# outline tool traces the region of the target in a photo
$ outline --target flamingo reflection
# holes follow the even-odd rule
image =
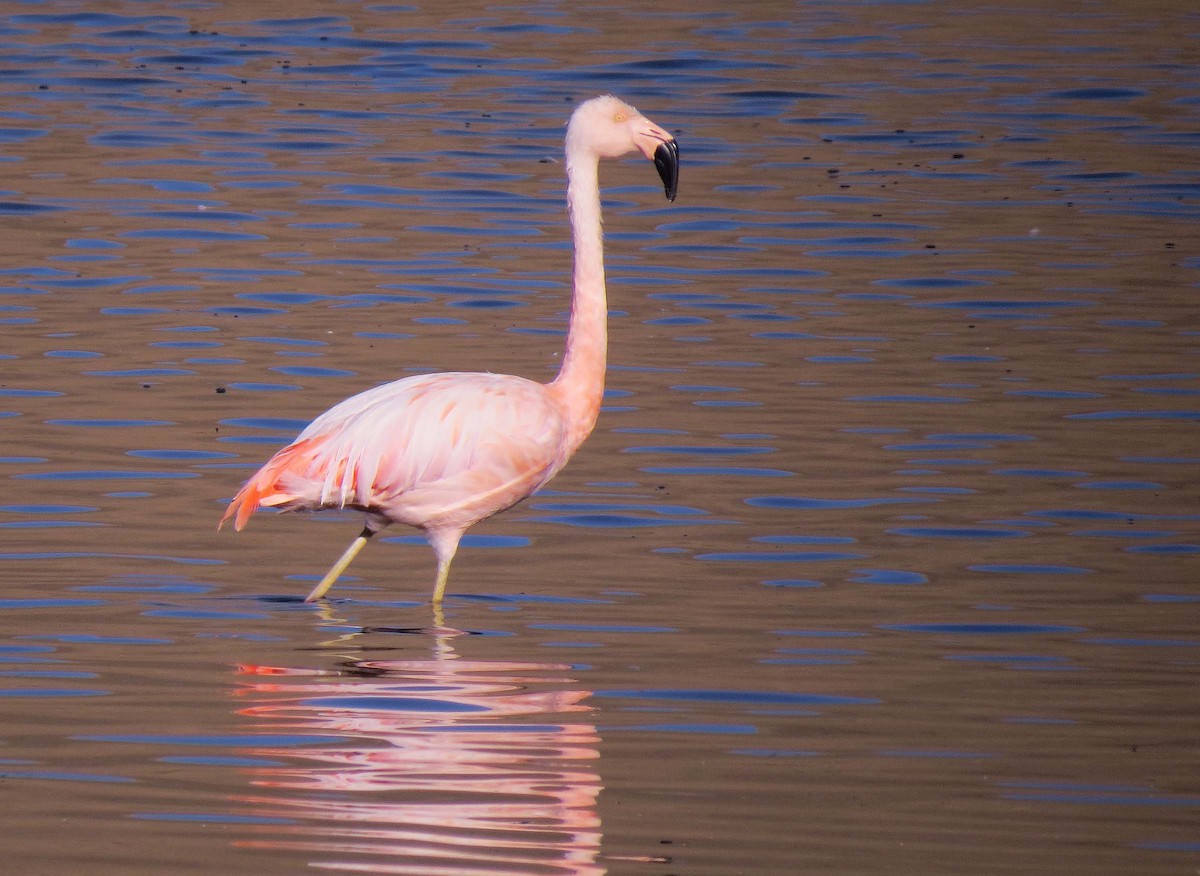
[[[460,660],[451,644],[456,631],[438,626],[431,660],[351,660],[332,670],[244,665],[237,668],[244,682],[237,693],[249,702],[240,713],[257,720],[264,734],[299,733],[338,737],[339,741],[317,746],[256,748],[252,754],[278,764],[252,768],[251,784],[259,791],[238,799],[259,815],[285,820],[242,845],[312,853],[311,866],[360,872],[473,876],[477,874],[592,876],[606,872],[597,864],[601,835],[596,803],[601,786],[596,770],[598,736],[592,723],[561,720],[566,715],[584,716],[593,710],[582,702],[591,692],[574,687],[561,664]]]

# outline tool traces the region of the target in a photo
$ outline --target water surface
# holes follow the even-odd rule
[[[0,577],[0,774],[6,859],[15,873],[348,872],[423,874],[1182,873],[1199,867],[1196,673],[1200,656],[1200,505],[1197,488],[1200,83],[1193,48],[1200,17],[1180,4],[1019,4],[1004,10],[923,3],[634,6],[316,4],[16,4],[0,14],[0,212],[7,240],[0,266]],[[428,608],[433,556],[413,532],[390,530],[364,553],[324,607],[298,601],[358,529],[356,515],[260,516],[240,535],[214,531],[224,504],[253,469],[329,404],[378,382],[430,370],[496,370],[546,380],[556,369],[569,293],[560,138],[572,104],[603,90],[621,94],[678,135],[684,160],[679,200],[667,205],[649,168],[633,160],[604,168],[611,325],[609,390],[595,435],[546,491],[472,531],[457,559],[443,618]]]

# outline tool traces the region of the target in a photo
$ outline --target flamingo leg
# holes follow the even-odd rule
[[[456,553],[461,538],[463,534],[463,530],[440,530],[426,532],[437,559],[437,573],[432,598],[432,603],[435,608],[441,607],[451,563]]]
[[[443,560],[439,560],[437,574],[432,599],[432,603],[435,608],[440,608],[442,602],[447,581],[450,564],[450,559]]]
[[[322,597],[338,579],[369,540],[375,533],[370,527],[366,527],[351,543],[342,555],[305,599],[304,601],[311,603]]]

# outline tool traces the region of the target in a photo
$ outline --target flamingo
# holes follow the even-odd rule
[[[638,152],[654,162],[670,202],[676,197],[679,148],[673,136],[623,101],[608,94],[581,103],[570,116],[565,139],[568,210],[574,248],[573,289],[565,350],[558,375],[547,384],[504,374],[455,372],[412,376],[374,387],[342,401],[312,421],[293,442],[276,453],[244,485],[230,503],[217,528],[233,517],[235,529],[240,531],[259,506],[285,511],[352,508],[365,512],[365,526],[304,601],[321,599],[372,537],[392,523],[403,523],[423,531],[438,561],[431,603],[441,605],[451,564],[463,535],[471,526],[516,504],[546,484],[569,460],[594,428],[603,394],[606,367],[607,319],[598,160]]]

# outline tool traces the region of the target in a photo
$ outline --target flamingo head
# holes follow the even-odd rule
[[[610,95],[603,95],[580,104],[571,117],[567,132],[567,147],[569,155],[574,149],[583,149],[601,158],[617,158],[633,152],[641,152],[648,160],[653,160],[664,185],[666,198],[675,200],[678,179],[679,149],[674,137],[624,101]]]

